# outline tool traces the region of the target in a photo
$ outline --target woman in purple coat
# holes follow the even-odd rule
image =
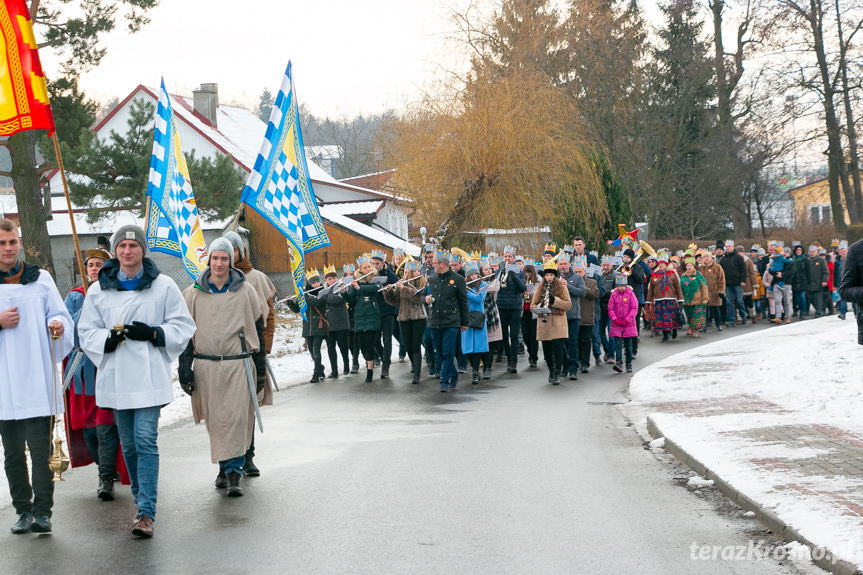
[[[632,351],[633,343],[638,334],[636,323],[636,317],[638,310],[638,301],[633,289],[627,285],[627,276],[620,274],[615,279],[615,287],[609,299],[608,309],[609,319],[609,336],[614,339],[615,355],[614,371],[619,372],[623,371],[622,364],[622,355],[624,345],[626,350],[626,372],[632,372]]]

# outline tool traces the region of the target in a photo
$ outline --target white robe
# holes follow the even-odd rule
[[[149,288],[138,291],[103,290],[97,282],[89,289],[80,317],[78,328],[81,347],[97,367],[96,402],[100,408],[135,409],[170,404],[174,399],[171,371],[171,363],[178,358],[195,332],[196,327],[177,285],[167,275],[159,274]],[[110,329],[117,324],[132,324],[134,320],[163,329],[166,347],[157,347],[149,342],[128,340],[121,342],[115,351],[105,354],[104,348]]]
[[[0,312],[16,307],[19,314],[19,324],[14,328],[0,330],[0,420],[19,420],[63,413],[62,379],[55,365],[72,350],[74,324],[49,273],[41,269],[38,280],[27,285],[13,284],[0,284]],[[64,335],[54,342],[54,361],[50,360],[52,345],[47,325],[56,320],[62,321],[65,329]],[[56,391],[51,392],[56,383]]]

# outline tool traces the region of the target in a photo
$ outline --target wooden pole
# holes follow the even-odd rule
[[[75,224],[73,211],[66,177],[61,155],[59,143],[57,136],[56,129],[52,137],[59,170],[61,175],[71,226],[76,258],[82,278],[83,289],[86,295],[87,289],[87,277],[81,252]]]
[[[238,225],[241,213],[243,208],[243,204],[241,203],[237,211],[234,219],[232,225],[231,231],[236,232]]]

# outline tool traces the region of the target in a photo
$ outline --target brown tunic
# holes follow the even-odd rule
[[[195,423],[205,420],[210,439],[211,458],[214,463],[244,455],[250,445],[254,421],[253,406],[243,360],[216,361],[196,359],[194,365],[196,388],[192,395],[192,409]],[[244,332],[248,351],[259,350],[261,345],[254,324],[267,308],[259,299],[254,288],[245,282],[238,290],[219,294],[210,294],[192,285],[183,292],[184,299],[198,328],[192,340],[196,354],[209,355],[235,355],[243,353],[238,333]],[[254,363],[250,360],[254,378],[255,374]]]

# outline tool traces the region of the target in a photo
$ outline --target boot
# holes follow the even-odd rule
[[[389,377],[389,365],[384,365],[381,370],[380,377],[382,379],[388,379]]]
[[[243,469],[243,475],[250,477],[257,477],[261,475],[260,469],[255,465],[254,460],[252,455],[248,455],[245,457],[245,461]]]
[[[552,381],[552,385],[560,385],[561,381],[560,372],[561,374],[560,370],[556,370],[553,372]]]
[[[486,367],[483,371],[483,379],[486,380],[490,380],[491,378],[491,368]]]
[[[319,374],[317,370],[316,369],[313,373],[313,377],[311,378],[310,383],[317,383],[320,381],[319,376]]]
[[[666,342],[669,341],[669,332],[667,331],[662,331],[663,335],[662,342]]]
[[[351,373],[350,370],[348,363],[345,363],[344,372],[342,373],[346,376],[350,374]]]
[[[420,374],[418,371],[414,371],[412,380],[412,384],[419,384],[420,380]]]
[[[99,486],[97,490],[97,495],[100,500],[105,501],[113,501],[115,497],[113,481],[112,475],[107,475],[100,478]]]
[[[785,323],[788,324],[792,323],[791,322],[791,319],[786,317],[785,319]]]
[[[333,369],[331,373],[328,377],[330,379],[338,379],[339,375],[338,369],[336,368],[337,369]]]
[[[367,373],[366,375],[365,382],[372,382],[373,376],[373,369],[367,369]]]
[[[480,375],[479,370],[474,370],[472,374],[472,378],[471,383],[475,385],[479,383],[480,379]]]
[[[632,365],[630,364],[626,364],[626,372],[628,373],[632,373]]]
[[[227,478],[225,474],[224,469],[220,467],[220,469],[216,479],[214,483],[215,488],[219,489],[223,489],[227,487]]]
[[[354,357],[354,359],[351,366],[350,373],[351,374],[357,374],[359,369],[358,359]]]
[[[677,337],[677,329],[673,329],[672,332],[672,339],[676,339]]]
[[[239,485],[240,481],[240,474],[236,472],[232,472],[227,475],[227,486],[226,495],[229,497],[238,497],[244,495],[243,490]]]

